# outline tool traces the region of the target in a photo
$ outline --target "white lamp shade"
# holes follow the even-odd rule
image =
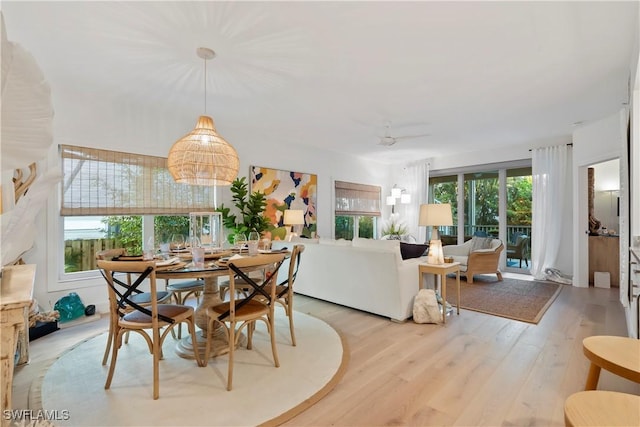
[[[400,198],[402,193],[402,189],[393,187],[391,190],[391,196],[395,198]]]
[[[293,210],[285,210],[284,213],[283,223],[286,225],[302,225],[305,223],[304,218],[304,210]]]
[[[401,195],[400,202],[403,204],[409,204],[411,201],[411,195],[406,193]]]
[[[420,205],[419,224],[421,226],[449,226],[453,224],[451,205],[447,203],[448,204],[424,204]]]
[[[387,196],[386,199],[386,205],[390,206],[395,205],[396,201],[396,199],[392,196]]]

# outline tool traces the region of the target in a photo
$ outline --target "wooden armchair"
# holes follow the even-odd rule
[[[468,283],[473,283],[473,276],[476,274],[496,274],[499,281],[502,281],[502,275],[498,267],[499,263],[500,254],[504,247],[502,241],[498,239],[488,239],[474,237],[461,245],[451,245],[443,246],[444,255],[453,257],[454,262],[460,262],[460,269],[462,274],[466,276]],[[484,248],[478,248],[479,239],[484,239],[484,242],[489,242],[488,247]]]

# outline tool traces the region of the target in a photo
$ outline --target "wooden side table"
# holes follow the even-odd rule
[[[440,284],[443,302],[442,307],[443,323],[446,323],[446,275],[450,273],[456,273],[457,295],[457,313],[459,316],[460,310],[460,262],[454,262],[453,263],[435,264],[419,264],[419,274],[418,289],[422,289],[423,278],[423,274],[428,273],[433,274],[437,277],[440,276]]]
[[[583,351],[586,357],[592,362],[589,371],[585,387],[585,390],[596,390],[601,369],[603,368],[615,374],[632,381],[640,383],[640,340],[632,338],[617,336],[593,336],[583,339]]]
[[[627,427],[640,425],[640,396],[617,392],[596,390],[598,391],[585,391],[574,393],[567,398],[564,406],[565,426],[570,427],[595,426],[622,426]]]

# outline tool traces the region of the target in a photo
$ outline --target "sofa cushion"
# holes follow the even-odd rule
[[[420,257],[424,255],[428,248],[428,244],[407,243],[400,241],[400,250],[403,261],[404,260],[412,258],[416,258]]]
[[[489,237],[482,237],[474,236],[472,239],[471,252],[482,249],[487,249],[491,248],[491,244],[493,240],[493,238]]]
[[[351,241],[343,239],[336,239],[338,240],[327,238],[320,238],[318,243],[325,245],[345,246],[349,246],[351,245]]]
[[[399,249],[400,245],[400,240],[379,240],[363,238],[356,237],[352,241],[352,246],[355,247],[373,249],[388,251],[395,251]]]

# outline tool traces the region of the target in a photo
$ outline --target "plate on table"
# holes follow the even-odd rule
[[[258,252],[264,254],[274,254],[285,253],[289,252],[288,248],[284,247],[285,248],[277,249],[263,250],[259,249]]]
[[[157,260],[156,263],[156,267],[163,267],[175,264],[181,262],[180,258],[175,256],[165,260]]]
[[[170,264],[158,266],[156,263],[156,271],[167,271],[178,270],[184,268],[187,264],[187,262],[180,261]]]
[[[190,249],[189,248],[185,248],[183,249],[171,249],[170,253],[179,254],[190,253]]]
[[[205,252],[204,259],[207,260],[216,260],[223,257],[228,256],[232,253],[229,251],[222,251],[220,252],[215,252],[209,253]],[[192,259],[192,255],[190,251],[186,253],[178,253],[176,254],[180,259],[189,261]]]
[[[226,256],[221,258],[215,262],[215,266],[216,265],[220,267],[227,267],[229,262],[235,260],[233,259],[245,258],[242,256],[237,254],[230,257]]]

